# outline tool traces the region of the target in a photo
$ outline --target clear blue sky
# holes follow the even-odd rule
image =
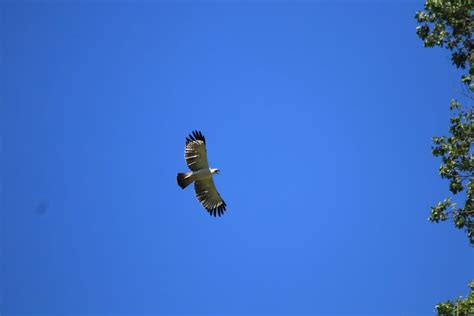
[[[445,51],[424,49],[415,32],[414,12],[423,7],[423,0],[407,3],[322,3],[246,2],[182,4],[144,2],[137,4],[51,1],[47,4],[4,1],[1,5],[1,101],[2,245],[1,260],[2,314],[185,315],[199,314],[232,315],[358,314],[431,315],[437,302],[468,293],[467,282],[474,276],[474,253],[462,231],[455,230],[450,223],[436,225],[428,223],[429,207],[447,195],[447,183],[436,174],[439,163],[431,154],[431,136],[447,133],[450,98],[460,95],[459,73],[454,70]],[[186,170],[183,155],[185,136],[196,128],[206,135],[211,166],[222,169],[215,182],[229,209],[222,218],[211,218],[195,199],[193,189],[181,190],[176,183],[176,173]]]

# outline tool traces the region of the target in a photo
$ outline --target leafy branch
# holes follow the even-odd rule
[[[460,229],[465,229],[471,245],[474,245],[474,156],[473,152],[474,138],[474,109],[472,106],[468,109],[463,109],[457,100],[452,100],[450,109],[455,111],[455,115],[451,118],[450,137],[433,137],[433,141],[435,145],[432,149],[433,156],[442,157],[442,163],[439,169],[440,177],[450,180],[449,189],[454,195],[465,191],[465,201],[463,207],[458,207],[456,203],[453,203],[451,198],[447,198],[440,202],[435,206],[431,208],[430,221],[435,222],[444,221],[451,218],[455,226]]]
[[[453,195],[464,193],[464,203],[460,206],[452,202],[452,198],[447,198],[432,207],[429,219],[433,222],[438,222],[452,219],[455,226],[460,229],[465,229],[471,245],[474,245],[474,158],[473,154],[474,138],[474,109],[472,105],[463,108],[458,100],[452,100],[450,108],[454,113],[450,120],[449,136],[433,137],[434,145],[432,149],[433,155],[441,158],[442,162],[439,168],[441,178],[449,180],[449,189]],[[417,34],[423,42],[425,47],[445,47],[451,52],[451,61],[457,68],[464,69],[468,68],[468,72],[462,75],[461,81],[468,90],[467,97],[472,100],[472,94],[474,90],[474,42],[472,37],[474,26],[473,14],[474,10],[474,0],[426,0],[423,11],[418,11],[415,16],[419,24],[416,30]]]
[[[469,285],[471,290],[467,297],[463,300],[461,296],[454,302],[449,300],[445,302],[437,304],[436,308],[438,315],[445,316],[450,316],[454,315],[461,316],[469,316],[474,315],[474,280]]]

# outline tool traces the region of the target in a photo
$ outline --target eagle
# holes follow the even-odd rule
[[[201,132],[196,130],[186,138],[185,151],[185,161],[191,172],[177,174],[177,184],[183,189],[194,182],[195,193],[197,198],[204,208],[212,215],[217,216],[215,215],[221,216],[226,209],[226,204],[216,189],[212,176],[215,174],[219,174],[220,170],[218,169],[210,168],[207,160],[206,143],[205,138]]]

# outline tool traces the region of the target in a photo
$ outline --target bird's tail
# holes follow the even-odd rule
[[[193,182],[192,172],[187,172],[189,173],[178,173],[177,178],[177,182],[179,186],[183,189],[185,188]]]

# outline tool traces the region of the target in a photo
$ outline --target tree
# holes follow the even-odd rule
[[[448,197],[431,208],[430,221],[435,222],[445,221],[451,218],[456,228],[465,230],[471,246],[474,246],[474,142],[474,108],[472,103],[463,107],[458,100],[452,99],[450,108],[454,113],[450,120],[449,136],[433,137],[434,146],[432,148],[432,152],[435,157],[441,157],[442,162],[439,168],[439,173],[442,178],[449,180],[449,189],[461,202],[461,206],[453,202],[453,198]],[[470,101],[474,100],[473,94],[474,90],[474,43],[472,38],[474,26],[473,14],[474,10],[474,0],[426,0],[424,10],[417,12],[415,17],[419,23],[416,30],[417,35],[423,40],[425,47],[445,47],[450,51],[452,64],[463,71],[461,82],[468,87],[467,96]],[[474,315],[474,280],[469,285],[471,290],[466,299],[458,298],[455,303],[448,301],[435,305],[439,316],[469,316]]]
[[[434,145],[432,149],[433,155],[442,159],[442,163],[438,170],[441,177],[449,180],[449,189],[453,195],[457,195],[461,205],[453,202],[453,198],[449,197],[432,207],[429,219],[433,222],[445,221],[451,219],[457,228],[464,229],[471,245],[474,246],[474,157],[473,153],[474,135],[474,108],[472,104],[463,107],[458,100],[452,99],[450,108],[454,113],[450,120],[449,136],[433,137]],[[474,10],[474,0],[426,0],[424,11],[417,12],[415,17],[420,24],[416,30],[419,37],[423,40],[425,47],[445,47],[450,51],[452,63],[458,68],[463,70],[468,69],[461,77],[462,83],[468,87],[467,92],[470,101],[474,100],[472,94],[474,90],[474,42],[472,38],[474,26],[473,14]]]
[[[416,30],[418,35],[424,42],[425,47],[433,47],[438,46],[448,48],[451,52],[451,59],[454,65],[458,68],[465,69],[467,62],[469,65],[469,71],[467,75],[463,75],[462,79],[464,83],[470,84],[474,75],[474,70],[472,66],[474,62],[472,33],[474,26],[474,22],[472,18],[472,12],[474,9],[474,2],[471,0],[425,0],[425,11],[418,11],[415,16],[420,24]]]
[[[438,156],[442,158],[442,163],[439,169],[440,176],[450,181],[449,189],[453,194],[457,194],[465,190],[465,194],[463,206],[459,207],[453,202],[451,197],[445,199],[432,208],[429,219],[433,222],[444,221],[451,217],[455,226],[460,229],[465,229],[471,245],[474,245],[474,157],[472,152],[474,140],[474,110],[472,106],[468,109],[464,109],[457,100],[452,100],[451,109],[455,112],[455,116],[451,117],[450,136],[432,137],[435,145],[432,150],[433,156]]]
[[[469,316],[474,315],[474,280],[468,286],[472,289],[468,295],[464,300],[462,297],[458,298],[455,303],[449,300],[445,302],[437,304],[436,308],[438,315],[445,316],[457,315],[460,316]]]

